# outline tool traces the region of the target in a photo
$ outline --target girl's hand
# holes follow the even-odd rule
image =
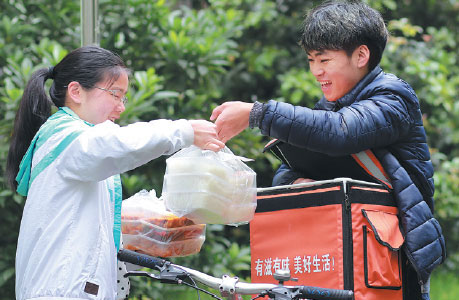
[[[194,145],[202,149],[207,150],[211,150],[216,152],[224,148],[225,144],[219,140],[217,136],[216,125],[208,121],[202,120],[189,120],[190,123],[194,131]]]

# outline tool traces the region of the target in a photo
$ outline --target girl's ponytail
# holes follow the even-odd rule
[[[40,127],[47,119],[51,114],[51,107],[52,103],[46,94],[44,85],[46,80],[53,77],[53,68],[45,69],[41,69],[33,73],[25,89],[16,114],[13,131],[11,139],[6,168],[7,183],[11,188],[16,189],[17,184],[15,179],[19,169],[19,165],[33,138]]]

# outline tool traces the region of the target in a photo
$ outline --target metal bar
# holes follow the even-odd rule
[[[98,10],[98,0],[81,0],[81,46],[90,45],[100,45],[99,33]]]
[[[267,187],[257,188],[257,192],[273,191],[273,190],[289,188],[296,188],[312,186],[320,185],[330,183],[344,182],[342,183],[348,182],[367,185],[373,186],[384,187],[382,184],[375,183],[358,180],[356,180],[349,178],[334,178],[336,179],[326,180],[316,181],[304,183],[295,184],[278,186],[272,187]]]

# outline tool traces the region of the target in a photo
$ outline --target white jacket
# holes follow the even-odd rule
[[[170,154],[193,143],[193,130],[189,122],[182,120],[177,121],[161,120],[135,123],[124,127],[119,126],[108,120],[92,127],[79,120],[63,130],[56,133],[43,142],[33,155],[32,168],[45,158],[49,160],[49,155],[70,132],[77,130],[84,131],[74,140],[37,175],[30,185],[21,223],[16,256],[16,300],[33,299],[48,300],[67,299],[101,299],[114,300],[116,296],[116,270],[117,264],[113,233],[114,214],[113,193],[114,180],[112,176],[135,168],[164,154]]]

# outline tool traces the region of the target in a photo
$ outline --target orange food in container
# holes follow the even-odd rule
[[[179,217],[166,210],[162,201],[155,196],[154,192],[141,191],[132,197],[123,202],[122,217],[121,216],[124,248],[141,252],[152,256],[165,257],[175,257],[192,255],[199,252],[205,239],[205,224],[196,224],[192,221],[184,217]]]

